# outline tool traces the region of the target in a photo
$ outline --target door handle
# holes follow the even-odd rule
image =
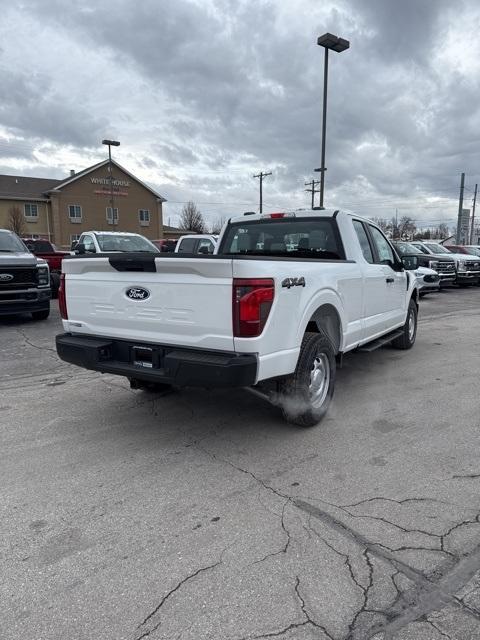
[[[394,278],[392,277],[387,277],[386,280],[387,283],[394,283]]]

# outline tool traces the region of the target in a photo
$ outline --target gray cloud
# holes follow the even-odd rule
[[[102,3],[86,0],[81,3],[24,1],[19,10],[11,9],[9,19],[20,23],[23,17],[54,25],[66,43],[85,49],[85,75],[97,76],[88,55],[92,52],[107,59],[113,83],[117,75],[124,80],[109,94],[108,73],[103,72],[101,84],[91,83],[91,94],[82,101],[77,95],[66,95],[54,67],[42,68],[41,61],[29,76],[19,69],[0,70],[1,85],[8,88],[6,101],[0,105],[0,124],[26,136],[41,137],[60,145],[95,146],[111,121],[119,136],[128,134],[137,147],[138,167],[158,171],[157,187],[176,200],[255,202],[257,185],[250,175],[261,168],[275,171],[267,187],[271,200],[302,205],[309,201],[302,184],[319,162],[323,51],[315,45],[316,35],[328,30],[351,39],[351,49],[339,55],[331,54],[327,148],[327,186],[337,202],[385,202],[385,207],[412,199],[412,207],[428,196],[454,194],[460,171],[474,172],[479,164],[478,138],[480,85],[476,74],[445,66],[440,57],[451,30],[477,19],[473,0],[456,3],[454,21],[448,0],[344,0],[319,4],[309,0],[287,3],[218,0],[209,4],[178,0]]]

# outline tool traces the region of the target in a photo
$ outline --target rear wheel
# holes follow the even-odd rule
[[[286,420],[301,427],[310,427],[319,423],[327,411],[334,392],[336,366],[334,349],[328,337],[323,333],[306,332],[304,336],[296,369],[294,373],[280,383],[280,393],[278,401]]]
[[[394,340],[392,342],[392,346],[398,349],[407,350],[413,347],[416,338],[418,314],[418,310],[417,305],[413,299],[411,299],[409,305],[406,321],[402,329],[402,335]]]
[[[32,312],[32,316],[33,320],[44,320],[48,318],[50,313],[50,309],[46,309],[44,310]]]

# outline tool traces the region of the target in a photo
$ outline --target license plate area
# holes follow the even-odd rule
[[[159,364],[159,353],[152,348],[143,346],[132,346],[131,349],[131,360],[132,364],[138,367],[145,368],[158,368]]]

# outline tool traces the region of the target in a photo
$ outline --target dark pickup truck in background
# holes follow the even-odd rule
[[[50,282],[52,293],[52,297],[57,297],[60,282],[60,278],[62,267],[62,260],[65,255],[69,255],[69,251],[61,251],[56,248],[54,244],[47,240],[41,239],[24,238],[21,238],[29,250],[36,256],[43,259],[48,263],[50,271]]]
[[[456,280],[457,275],[456,268],[456,264],[453,256],[444,255],[430,255],[423,252],[415,245],[411,243],[402,241],[397,241],[393,243],[398,253],[401,257],[406,257],[413,256],[417,258],[418,262],[418,266],[430,268],[437,272],[440,278],[440,287],[444,286],[448,284],[453,284]]]
[[[18,236],[9,230],[0,229],[0,316],[27,313],[31,313],[34,320],[43,320],[48,317],[50,310],[50,300],[51,296],[49,268],[47,263],[42,259],[32,254]]]

